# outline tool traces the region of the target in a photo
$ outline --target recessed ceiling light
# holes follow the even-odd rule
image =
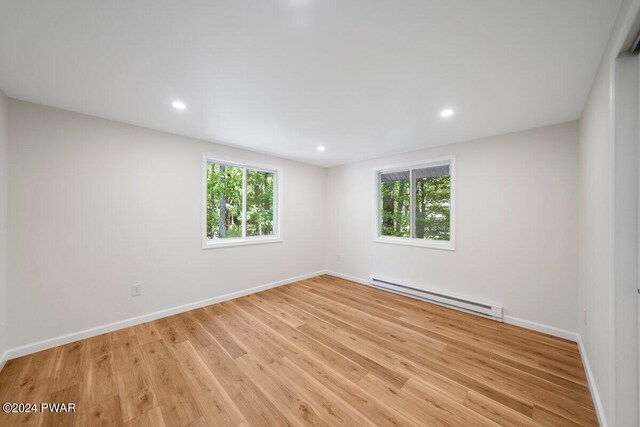
[[[185,110],[186,108],[186,106],[184,102],[177,100],[172,102],[172,107],[177,110]]]
[[[443,118],[447,118],[451,117],[454,113],[454,110],[449,108],[445,109],[440,112],[440,116]]]
[[[321,152],[324,152],[325,150],[325,146],[321,145],[317,147],[317,150]]]

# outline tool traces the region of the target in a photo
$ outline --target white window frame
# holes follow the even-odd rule
[[[214,154],[207,153],[203,153],[202,158],[202,186],[201,199],[202,197],[201,224],[202,248],[207,249],[260,244],[283,242],[282,220],[283,174],[282,168],[273,166],[250,162],[246,162],[228,158],[222,158]],[[207,163],[213,163],[236,167],[243,168],[243,228],[242,233],[243,237],[216,239],[207,239]],[[246,236],[246,213],[247,209],[246,202],[246,175],[247,169],[257,171],[274,173],[275,181],[274,190],[276,194],[274,198],[274,234],[267,236]]]
[[[373,225],[373,242],[448,250],[454,251],[455,247],[456,181],[455,173],[456,169],[456,159],[454,155],[413,162],[373,168],[373,194],[374,202]],[[414,229],[415,213],[415,193],[413,175],[413,170],[424,168],[446,165],[450,166],[451,186],[450,215],[450,241],[443,241],[422,239],[411,237],[381,236],[381,215],[380,174],[410,170],[411,202],[411,217],[410,232],[412,236],[415,231]]]

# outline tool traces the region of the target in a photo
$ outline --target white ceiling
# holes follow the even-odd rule
[[[579,118],[621,0],[107,0],[0,0],[0,86],[7,96],[161,130],[261,151],[325,166],[335,165],[365,158],[573,120]],[[183,113],[171,109],[173,99],[182,99],[189,107]],[[450,120],[440,119],[439,111],[450,106],[457,112]],[[323,154],[315,150],[318,145],[327,146]]]

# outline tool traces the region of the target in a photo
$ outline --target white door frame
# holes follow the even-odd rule
[[[639,236],[640,210],[638,206],[640,195],[639,167],[640,169],[638,120],[640,116],[639,103],[639,68],[637,56],[621,55],[615,62],[614,95],[614,157],[613,180],[614,184],[613,205],[613,268],[614,278],[613,301],[613,354],[615,422],[616,427],[629,426],[638,426],[638,309],[638,294]]]

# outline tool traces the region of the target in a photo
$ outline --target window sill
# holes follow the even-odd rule
[[[455,244],[450,241],[445,241],[425,240],[408,238],[388,237],[384,237],[380,236],[373,239],[373,242],[378,243],[382,243],[399,245],[408,246],[428,248],[444,250],[455,251]]]
[[[232,238],[216,240],[207,240],[203,242],[202,249],[212,249],[230,247],[239,246],[256,245],[274,243],[278,243],[283,241],[281,237],[277,236],[273,236],[269,237]]]

